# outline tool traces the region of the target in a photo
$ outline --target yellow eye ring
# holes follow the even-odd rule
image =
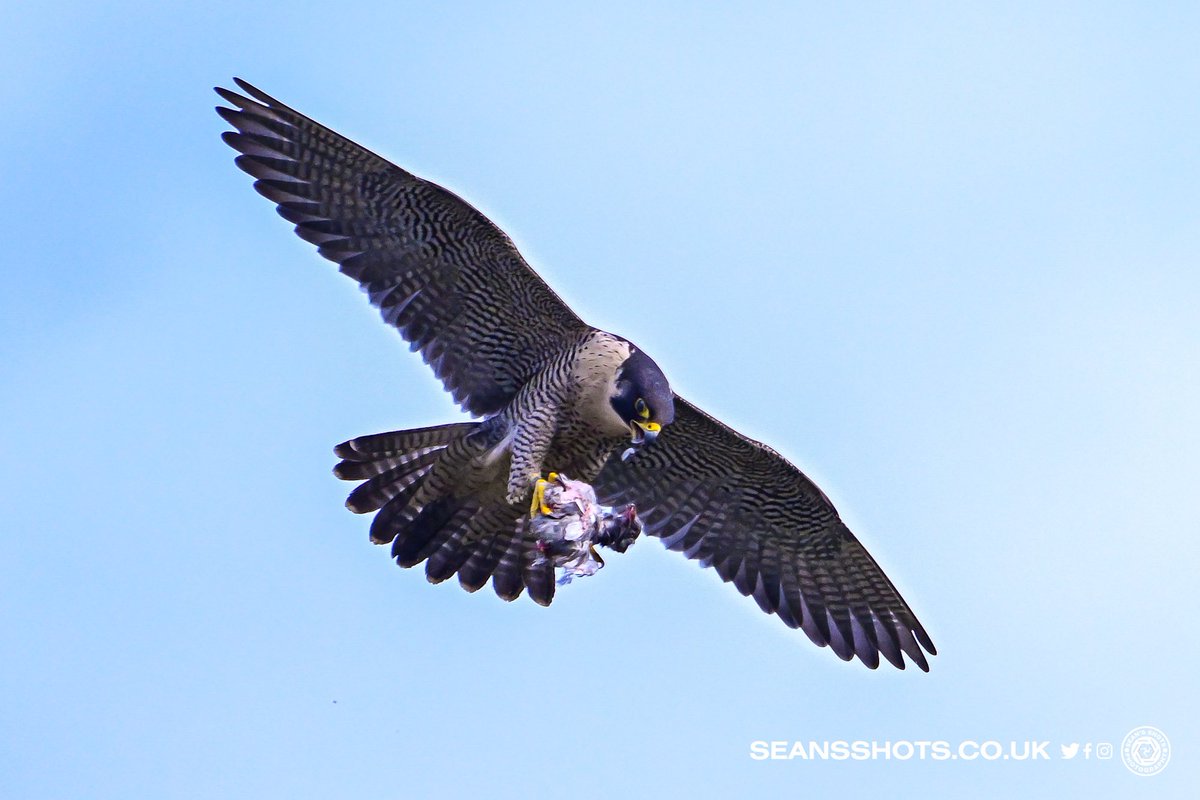
[[[634,409],[641,418],[646,419],[651,415],[648,407],[643,399],[639,398],[635,402]]]

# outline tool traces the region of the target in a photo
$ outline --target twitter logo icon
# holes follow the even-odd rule
[[[1077,755],[1079,748],[1079,743],[1074,743],[1061,745],[1060,746],[1061,755],[1063,759],[1072,759]]]

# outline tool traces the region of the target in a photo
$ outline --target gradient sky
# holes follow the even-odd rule
[[[1183,797],[1199,783],[1196,667],[1200,522],[1200,13],[1193,4],[879,4],[839,13],[793,4],[748,4],[736,12],[704,4],[512,4],[273,4],[215,2],[171,9],[163,4],[45,4],[7,14],[0,53],[4,289],[0,298],[0,680],[0,796],[7,798],[548,796],[878,796]],[[460,418],[433,378],[348,281],[292,234],[232,163],[210,88],[238,75],[391,159],[462,194],[506,229],[545,278],[588,322],[625,334],[653,354],[682,395],[792,459],[821,485],[915,609],[940,649],[929,674],[844,663],[760,611],[717,578],[649,539],[561,592],[551,610],[426,582],[421,571],[398,569],[342,504],[349,487],[330,476],[333,444],[357,435]],[[1050,761],[752,761],[752,740],[1050,740]],[[1140,724],[1162,728],[1175,751],[1163,774],[1140,779],[1115,760],[1059,759],[1058,744],[1114,742]]]

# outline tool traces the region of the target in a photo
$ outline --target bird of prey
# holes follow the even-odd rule
[[[422,180],[237,78],[242,94],[219,87],[215,90],[230,105],[216,110],[235,130],[222,134],[241,168],[298,234],[360,285],[383,316],[429,364],[449,394],[475,420],[357,437],[335,447],[337,478],[360,482],[346,502],[353,513],[376,512],[369,534],[405,568],[424,562],[428,580],[439,583],[457,574],[461,586],[474,592],[490,579],[498,596],[510,601],[526,590],[535,602],[548,606],[554,595],[553,565],[537,557],[537,544],[530,532],[530,506],[542,476],[554,471],[592,484],[604,504],[635,503],[650,534],[717,573],[791,628],[801,628],[814,643],[875,669],[883,658],[901,670],[907,657],[925,672],[935,647],[906,602],[816,485],[776,451],[737,432],[672,392],[667,377],[651,357],[627,339],[585,324],[528,265],[507,235],[464,200],[437,184]]]

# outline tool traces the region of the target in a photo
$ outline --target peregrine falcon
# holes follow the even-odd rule
[[[491,580],[499,597],[512,601],[526,589],[537,604],[548,605],[554,596],[553,566],[539,556],[530,528],[531,505],[541,478],[552,470],[592,484],[604,504],[633,503],[642,514],[646,532],[709,568],[791,628],[801,628],[814,643],[875,669],[883,658],[901,670],[907,657],[925,672],[936,648],[906,602],[816,485],[776,451],[735,431],[674,393],[656,361],[630,341],[583,322],[528,265],[507,235],[460,197],[399,167],[238,79],[242,94],[219,87],[216,92],[233,107],[217,107],[219,115],[237,130],[224,132],[223,140],[239,153],[235,162],[301,237],[358,283],[387,323],[397,328],[473,421],[362,436],[337,445],[336,477],[360,482],[345,503],[355,513],[377,512],[369,528],[372,542],[391,545],[392,556],[404,568],[424,562],[428,580],[439,583],[455,575],[468,592]]]

